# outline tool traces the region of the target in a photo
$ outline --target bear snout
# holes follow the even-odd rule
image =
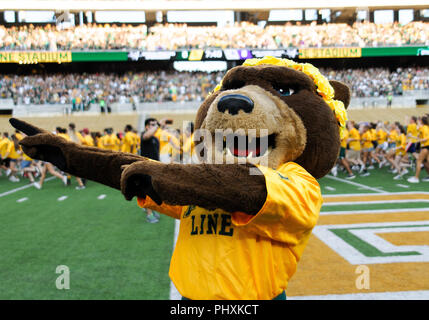
[[[219,101],[217,105],[218,111],[223,113],[227,112],[232,115],[237,115],[241,109],[246,113],[251,113],[254,107],[254,103],[252,99],[244,95],[238,94],[230,94],[222,97]]]

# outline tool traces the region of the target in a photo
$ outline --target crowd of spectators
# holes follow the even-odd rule
[[[129,49],[148,50],[175,50],[187,48],[247,48],[270,49],[293,47],[357,46],[364,47],[418,45],[429,45],[429,23],[416,21],[403,25],[398,23],[388,24],[377,24],[366,22],[356,23],[352,26],[345,24],[319,24],[313,23],[304,25],[288,23],[284,25],[269,25],[263,26],[246,22],[236,23],[220,27],[214,26],[189,26],[185,24],[159,24],[149,28],[145,24],[135,26],[129,25],[87,24],[61,30],[54,25],[39,26],[29,25],[6,27],[0,25],[0,50],[125,50]]]
[[[16,104],[71,104],[78,109],[84,109],[92,102],[98,102],[103,99],[105,104],[118,103],[130,103],[135,105],[145,102],[173,102],[202,101],[207,95],[222,80],[223,72],[213,73],[168,72],[162,71],[160,72],[144,72],[119,74],[115,73],[100,73],[90,74],[84,73],[32,75],[0,75],[0,99],[13,99]],[[332,69],[321,69],[322,74],[326,75],[329,79],[339,80],[348,84],[352,91],[353,97],[374,97],[392,95],[402,95],[405,90],[429,90],[429,68],[419,67],[393,69],[376,68],[336,70]]]
[[[92,102],[99,102],[103,100],[107,105],[113,103],[131,103],[136,105],[141,102],[194,101],[200,101],[220,82],[222,74],[218,73],[208,74],[204,73],[162,72],[146,72],[121,74],[113,73],[79,74],[75,73],[69,74],[28,75],[24,76],[12,75],[0,75],[0,99],[13,99],[15,104],[72,104],[78,109],[84,109]]]
[[[349,69],[345,70],[334,70],[330,69],[320,70],[331,80],[337,80],[348,84],[351,89],[353,97],[375,97],[393,95],[402,95],[404,91],[411,90],[429,90],[429,68],[419,67],[411,68],[398,68],[392,71],[388,69],[384,68]]]

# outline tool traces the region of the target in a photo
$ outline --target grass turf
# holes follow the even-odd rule
[[[4,193],[16,188],[25,186],[29,183],[25,179],[18,183],[11,183],[2,175],[0,182],[0,299],[168,299],[170,284],[168,271],[172,250],[174,231],[174,220],[165,216],[156,224],[146,223],[144,214],[134,201],[126,202],[120,192],[89,181],[86,190],[75,190],[76,183],[73,179],[73,186],[65,187],[59,179],[46,182],[42,191],[32,187],[8,194]],[[387,192],[408,192],[429,191],[429,183],[411,184],[405,180],[393,181],[393,175],[384,168],[370,171],[371,175],[367,177],[358,176],[350,183],[344,181],[345,173],[339,173],[340,181],[325,177],[319,181],[323,195],[331,195],[349,193],[377,193],[364,186],[375,188]],[[58,265],[67,265],[70,271],[70,290],[57,290],[55,283],[58,276],[55,272]],[[323,210],[351,210],[350,206],[334,207]],[[62,196],[68,196],[62,201],[57,201]],[[424,204],[413,204],[413,206],[424,207]],[[105,198],[97,199],[104,193]],[[398,208],[398,203],[390,206]]]
[[[170,281],[168,277],[169,262],[171,257],[174,232],[174,220],[163,215],[158,224],[150,224],[145,221],[145,215],[134,201],[126,202],[120,192],[89,181],[85,190],[75,190],[73,186],[65,187],[59,179],[46,182],[42,191],[32,187],[1,197],[0,222],[0,299],[168,299]],[[70,271],[70,290],[60,290],[56,289],[56,279],[62,274],[55,274],[58,265],[67,265]],[[24,183],[12,184],[2,176],[0,192],[18,187]],[[97,199],[100,194],[106,194],[105,199]],[[64,201],[57,201],[61,196],[68,196]],[[21,202],[16,201],[24,198],[29,198]]]

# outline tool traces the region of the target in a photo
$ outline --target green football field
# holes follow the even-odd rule
[[[50,178],[41,191],[28,184],[28,179],[14,184],[3,175],[0,180],[0,299],[170,299],[170,281],[168,275],[169,264],[173,248],[175,220],[162,215],[159,223],[150,224],[145,221],[145,215],[134,201],[126,201],[119,191],[108,188],[93,182],[88,182],[86,190],[75,190],[76,181],[72,179],[72,186],[65,187],[59,179]],[[350,181],[344,179],[345,173],[339,173],[338,177],[327,176],[319,181],[324,196],[332,196],[338,194],[373,194],[429,191],[429,181],[411,185],[405,179],[397,181],[393,180],[393,175],[384,168],[372,170],[370,177],[358,177]],[[428,201],[417,201],[408,204],[397,203],[347,204],[324,205],[322,212],[349,210],[373,210],[395,208],[429,208]],[[70,289],[61,290],[56,287],[57,279],[63,274],[55,272],[58,266],[67,266],[70,274]]]

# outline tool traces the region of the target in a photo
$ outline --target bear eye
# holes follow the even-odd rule
[[[275,88],[275,90],[283,96],[288,96],[292,95],[295,91],[295,90],[289,87],[282,87],[280,88]]]

